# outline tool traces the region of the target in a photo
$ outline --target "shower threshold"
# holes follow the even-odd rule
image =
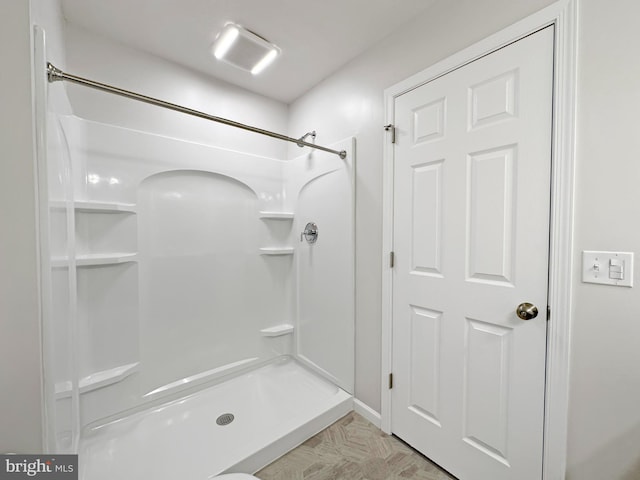
[[[205,480],[222,473],[239,472],[253,473],[337,420],[352,410],[352,396],[304,367],[290,357],[281,357],[272,363],[180,399],[84,431],[79,451],[81,480],[136,480],[147,478],[158,480]]]

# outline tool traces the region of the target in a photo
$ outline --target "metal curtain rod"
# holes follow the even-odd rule
[[[47,76],[49,82],[62,81],[64,80],[128,98],[198,117],[231,126],[268,136],[274,138],[294,143],[301,147],[306,146],[338,155],[342,159],[346,158],[347,154],[345,150],[339,151],[304,141],[303,138],[297,139],[291,137],[220,117],[214,116],[195,110],[147,96],[94,81],[81,77],[66,73],[55,67],[52,63],[47,63]]]

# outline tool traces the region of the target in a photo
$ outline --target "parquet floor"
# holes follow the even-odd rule
[[[456,479],[440,469],[423,456],[396,438],[385,434],[357,413],[351,413],[255,474],[261,480],[448,480]]]

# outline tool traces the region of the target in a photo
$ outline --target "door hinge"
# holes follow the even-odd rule
[[[394,125],[393,124],[389,124],[384,126],[385,131],[390,131],[391,133],[391,143],[394,144],[396,143],[396,129]]]
[[[393,388],[393,373],[390,373],[389,375],[389,379],[388,388],[391,389]]]
[[[395,254],[392,250],[389,255],[389,264],[390,268],[394,268],[395,262]]]
[[[549,321],[551,316],[551,309],[549,305],[547,307],[547,321]]]

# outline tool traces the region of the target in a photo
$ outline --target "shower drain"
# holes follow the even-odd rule
[[[230,413],[226,413],[221,415],[217,418],[216,423],[221,426],[227,425],[231,423],[234,419],[234,415]]]

